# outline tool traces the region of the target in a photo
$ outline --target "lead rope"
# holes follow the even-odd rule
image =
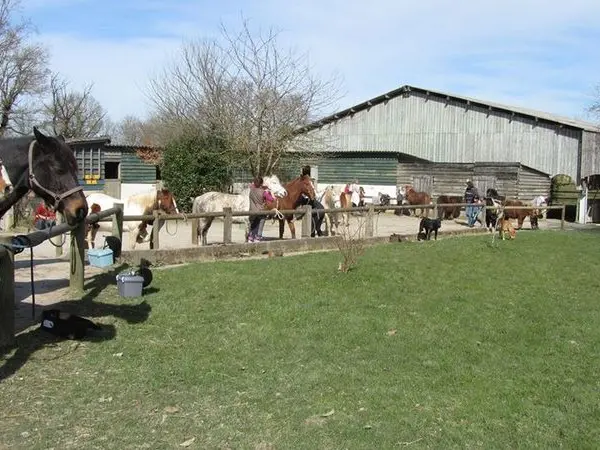
[[[171,221],[167,220],[165,222],[165,229],[168,235],[169,234],[171,236],[175,236],[177,232],[179,219],[177,219],[175,220],[176,226],[175,224],[175,229],[174,233],[171,234],[169,231],[169,228],[168,223]],[[182,212],[181,215],[183,215],[183,220],[186,225],[188,221],[188,218],[186,214]]]
[[[34,269],[33,260],[34,262],[33,253],[33,246],[30,246],[30,281],[32,300],[32,319],[35,319],[35,292],[34,273]]]

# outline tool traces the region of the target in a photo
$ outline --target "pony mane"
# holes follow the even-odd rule
[[[151,191],[149,192],[144,192],[136,194],[131,195],[127,200],[128,205],[135,204],[140,206],[144,208],[144,213],[148,213],[152,210],[158,208],[158,191]]]

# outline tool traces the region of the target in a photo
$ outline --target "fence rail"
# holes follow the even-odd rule
[[[153,215],[132,215],[123,217],[123,222],[134,221],[146,221],[153,220],[155,225],[163,221],[192,220],[192,232],[191,241],[193,245],[198,245],[198,220],[204,218],[222,218],[224,222],[223,233],[223,243],[228,244],[232,242],[232,226],[234,217],[259,216],[272,217],[278,214],[285,216],[293,215],[302,216],[301,236],[306,237],[310,235],[311,229],[311,223],[308,217],[320,213],[334,213],[341,214],[355,212],[361,212],[366,213],[366,228],[365,232],[367,237],[373,236],[373,218],[375,214],[383,211],[424,210],[433,210],[436,217],[439,208],[463,208],[469,206],[474,206],[483,210],[484,214],[486,209],[501,210],[526,210],[530,209],[553,210],[562,210],[561,229],[564,229],[565,215],[565,205],[555,205],[536,207],[531,205],[517,206],[487,206],[483,204],[451,203],[436,203],[424,205],[376,205],[372,204],[362,207],[336,208],[321,210],[313,210],[309,205],[297,209],[289,210],[234,211],[229,208],[224,208],[223,211],[202,213],[178,214],[168,215],[155,211]],[[158,233],[159,227],[153,226],[152,249],[159,249]],[[303,217],[308,214],[307,220]]]

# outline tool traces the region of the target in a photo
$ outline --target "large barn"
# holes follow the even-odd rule
[[[593,124],[536,111],[410,86],[404,86],[314,122],[301,130],[301,138],[308,141],[318,156],[311,161],[319,186],[330,184],[341,185],[355,178],[370,191],[386,192],[394,198],[398,185],[411,183],[433,195],[463,193],[467,177],[474,180],[480,189],[492,186],[504,191],[505,195],[526,198],[549,193],[551,176],[565,174],[577,180],[600,172],[600,129]]]

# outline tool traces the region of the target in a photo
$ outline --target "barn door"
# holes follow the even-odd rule
[[[486,195],[486,191],[490,188],[497,189],[497,178],[494,176],[473,176],[473,183],[477,190],[480,196],[482,197]]]
[[[433,188],[433,176],[427,175],[421,175],[417,176],[413,176],[412,181],[413,189],[418,192],[425,192],[431,195]]]

